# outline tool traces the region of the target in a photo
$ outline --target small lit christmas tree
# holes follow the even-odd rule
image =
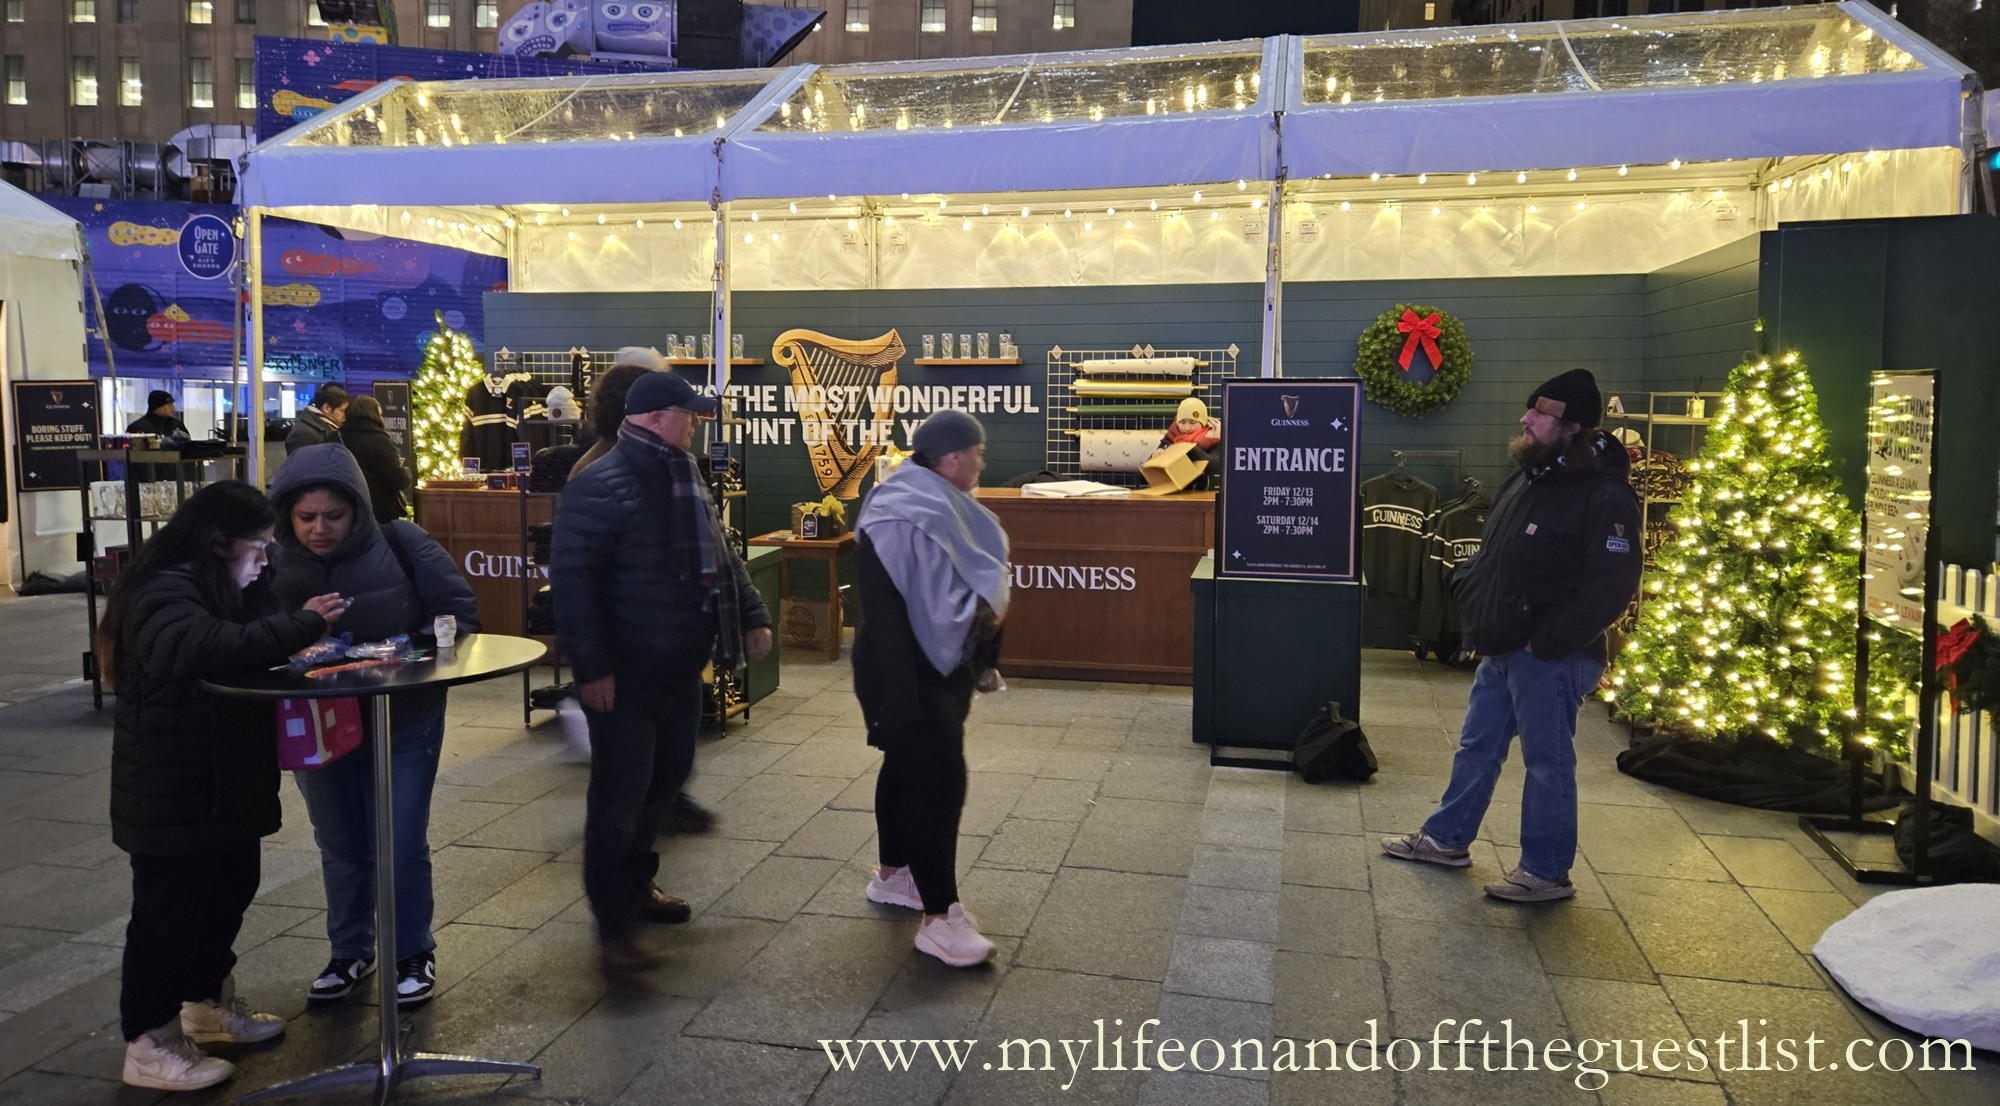
[[[1648,572],[1637,631],[1619,658],[1609,693],[1616,717],[1672,733],[1721,739],[1757,734],[1811,749],[1835,750],[1853,726],[1856,621],[1859,583],[1860,520],[1839,487],[1807,369],[1794,353],[1776,359],[1754,358],[1734,368],[1698,458],[1687,465],[1694,481],[1668,519],[1675,531]],[[1914,676],[1914,666],[1900,675],[1870,678],[1870,741],[1901,747],[1901,681]]]
[[[438,329],[427,344],[422,364],[411,384],[411,408],[412,432],[420,479],[449,478],[461,475],[461,434],[466,416],[464,398],[469,387],[485,375],[485,369],[469,338],[445,326],[441,314],[437,318]]]

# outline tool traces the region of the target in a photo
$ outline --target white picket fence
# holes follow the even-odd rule
[[[1953,711],[1948,700],[1940,705],[1940,729],[1934,773],[1933,795],[1972,808],[1983,832],[1990,840],[2000,834],[2000,727],[1991,713]],[[1994,627],[2000,627],[2000,575],[1949,564],[1944,567],[1935,619],[1945,630],[1976,612]]]

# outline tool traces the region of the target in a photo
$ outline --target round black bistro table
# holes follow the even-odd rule
[[[394,803],[376,801],[374,826],[376,941],[381,1053],[377,1062],[358,1062],[273,1085],[239,1098],[244,1103],[320,1093],[336,1088],[374,1083],[377,1103],[386,1102],[399,1079],[482,1073],[517,1074],[540,1078],[540,1067],[528,1063],[429,1053],[403,1055],[398,1027],[395,962],[395,884]],[[360,670],[314,679],[287,669],[259,673],[228,681],[202,681],[202,687],[216,695],[268,700],[355,697],[365,700],[377,736],[390,733],[390,696],[398,692],[482,681],[527,669],[543,658],[547,647],[531,639],[496,634],[466,634],[453,649],[439,650],[436,658],[388,669]],[[378,739],[372,742],[375,795],[393,795],[390,742]]]

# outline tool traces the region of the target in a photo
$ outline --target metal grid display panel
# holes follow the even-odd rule
[[[1211,417],[1220,418],[1221,382],[1236,375],[1239,347],[1232,343],[1226,348],[1157,349],[1153,347],[1071,350],[1055,347],[1048,352],[1045,409],[1047,413],[1046,468],[1060,476],[1090,478],[1103,483],[1140,486],[1145,482],[1138,472],[1083,472],[1080,462],[1080,433],[1090,430],[1128,430],[1155,429],[1164,433],[1173,416],[1141,410],[1130,413],[1077,414],[1078,402],[1101,408],[1140,408],[1178,402],[1178,398],[1152,397],[1077,397],[1074,390],[1078,362],[1138,358],[1192,357],[1195,361],[1192,395],[1209,406]],[[1104,380],[1180,380],[1154,376],[1136,377],[1101,374]]]

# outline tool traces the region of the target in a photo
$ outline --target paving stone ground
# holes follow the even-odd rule
[[[714,835],[665,841],[664,885],[693,902],[695,921],[659,932],[669,963],[637,985],[611,989],[596,972],[579,871],[586,772],[548,712],[522,726],[516,679],[455,690],[433,821],[440,996],[409,1022],[412,1048],[535,1060],[542,1080],[439,1079],[404,1086],[400,1099],[447,1102],[791,1104],[1431,1104],[1666,1106],[2000,1102],[2000,1056],[1978,1054],[1975,1072],[1854,1072],[1836,1052],[1854,1038],[1898,1061],[1908,1036],[1848,1002],[1808,953],[1819,934],[1874,892],[1848,880],[1783,815],[1715,804],[1633,781],[1612,764],[1628,736],[1592,704],[1579,737],[1582,852],[1574,901],[1535,909],[1486,901],[1477,890],[1518,858],[1519,771],[1510,764],[1468,871],[1435,870],[1382,858],[1376,837],[1415,828],[1442,792],[1469,677],[1401,653],[1366,654],[1362,715],[1383,770],[1371,784],[1312,787],[1285,773],[1211,767],[1192,739],[1186,688],[1025,681],[976,705],[967,741],[972,774],[959,854],[963,896],[1000,947],[992,968],[957,972],[913,951],[914,917],[864,900],[877,755],[865,744],[845,662],[787,659],[780,692],[701,745],[693,792],[721,816]],[[297,791],[285,783],[286,828],[266,843],[263,886],[239,941],[241,991],[289,1023],[279,1042],[228,1051],[240,1074],[213,1091],[172,1097],[120,1087],[116,995],[130,869],[107,835],[109,720],[72,676],[84,635],[80,598],[0,599],[0,1104],[210,1103],[375,1051],[367,1002],[308,1012],[302,988],[327,955],[317,857]],[[1768,1071],[1650,1070],[1595,1079],[1535,1070],[1480,1071],[1479,1036],[1493,1033],[1496,1068],[1506,1039],[1623,1041],[1627,1060],[1661,1042],[1735,1035],[1820,1039],[1821,1074],[1788,1070],[1772,1043]],[[868,1045],[858,1070],[835,1070],[821,1041],[974,1041],[962,1070],[943,1070],[926,1045],[895,1071]],[[1154,1018],[1147,1035],[1188,1046],[1139,1070],[1132,1032]],[[1430,1044],[1478,1018],[1464,1072],[1455,1044]],[[1009,1039],[1050,1040],[1047,1071],[1037,1046],[1000,1046]]]

